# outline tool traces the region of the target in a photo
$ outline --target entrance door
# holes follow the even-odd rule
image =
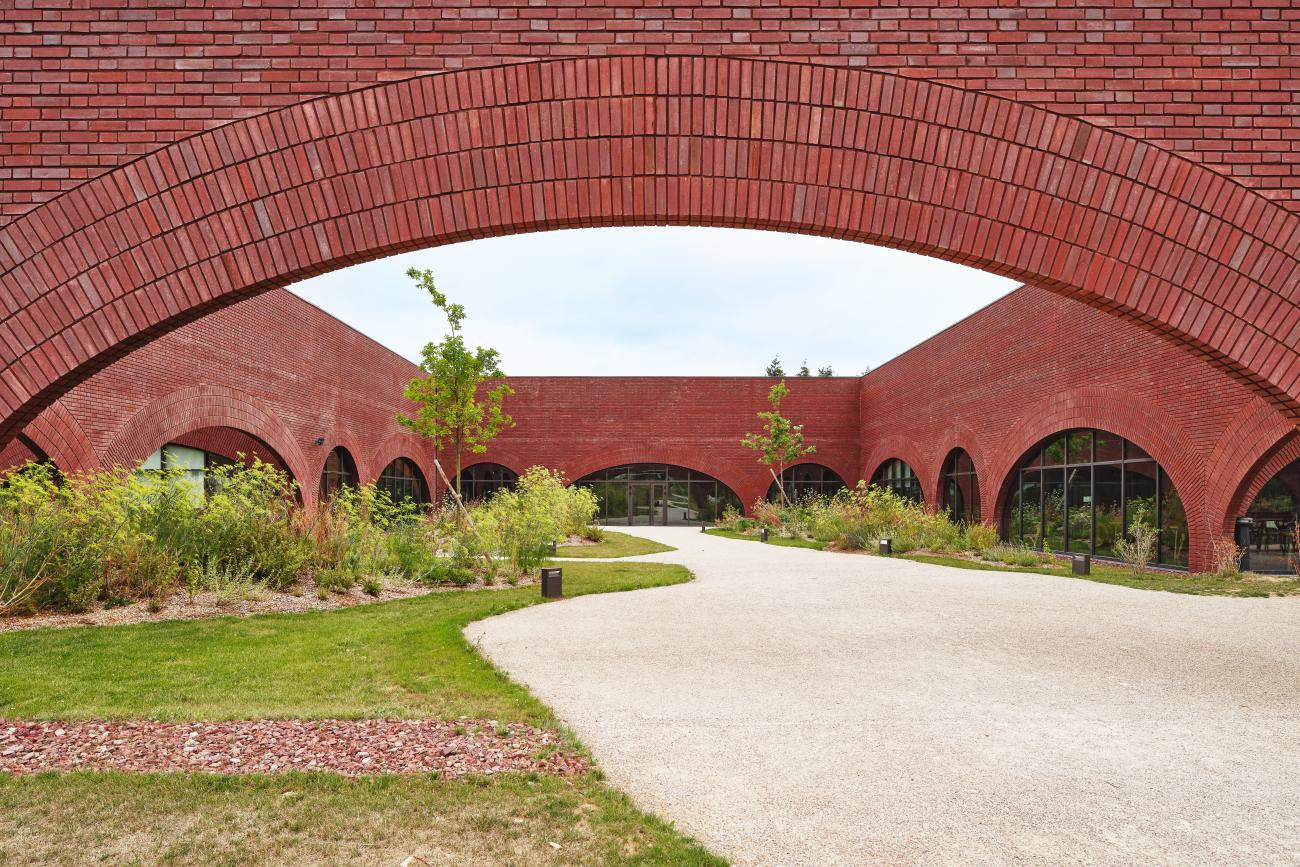
[[[629,486],[629,524],[634,525],[666,525],[666,483],[634,483]]]

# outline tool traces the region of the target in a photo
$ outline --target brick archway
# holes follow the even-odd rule
[[[630,57],[544,61],[423,76],[301,103],[194,135],[82,184],[0,229],[0,443],[70,386],[141,343],[223,305],[306,276],[403,250],[513,232],[598,225],[697,224],[807,232],[897,247],[980,267],[1043,286],[1144,323],[1253,383],[1292,416],[1300,415],[1300,314],[1291,299],[1299,281],[1300,219],[1223,176],[1152,145],[1023,103],[881,72],[756,60]]]
[[[319,478],[310,475],[308,463],[288,430],[278,418],[264,410],[262,402],[232,389],[210,386],[196,386],[178,390],[151,402],[131,417],[115,435],[105,450],[103,466],[133,466],[164,443],[201,428],[230,427],[257,438],[280,458],[296,481],[305,500],[314,503],[314,489],[309,486]]]

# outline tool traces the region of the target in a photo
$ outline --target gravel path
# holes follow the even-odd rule
[[[641,803],[740,864],[1204,863],[1300,864],[1300,599],[1225,599],[1141,591],[1066,578],[973,571],[723,539],[676,527],[638,530],[680,550],[636,559],[684,563],[698,575],[689,585],[574,599],[514,612],[469,626],[466,635],[573,726],[614,782]]]
[[[0,719],[0,773],[23,774],[51,770],[182,771],[216,773],[275,773],[293,770],[333,771],[347,775],[440,772],[445,778],[517,770],[571,776],[587,772],[586,759],[559,748],[555,733],[517,723],[500,727],[492,720],[437,721],[403,720],[312,721],[262,720],[209,723],[16,721]]]

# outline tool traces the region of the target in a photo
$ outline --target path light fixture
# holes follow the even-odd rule
[[[705,533],[707,529],[707,521],[702,520],[700,528],[701,533]]]
[[[1075,575],[1090,575],[1090,568],[1091,556],[1086,554],[1073,554],[1071,557],[1072,573]]]
[[[883,556],[888,556],[892,554],[892,540],[888,538],[879,539],[879,554]]]
[[[550,553],[553,557],[557,555],[557,542],[554,540],[550,540]]]
[[[541,568],[541,594],[543,598],[559,598],[563,597],[562,586],[562,568],[557,567]]]
[[[765,527],[761,529],[761,541],[767,544],[769,536],[769,530]]]

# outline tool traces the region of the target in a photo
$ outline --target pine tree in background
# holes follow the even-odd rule
[[[778,353],[766,367],[765,375],[771,377],[780,377],[785,375]]]

